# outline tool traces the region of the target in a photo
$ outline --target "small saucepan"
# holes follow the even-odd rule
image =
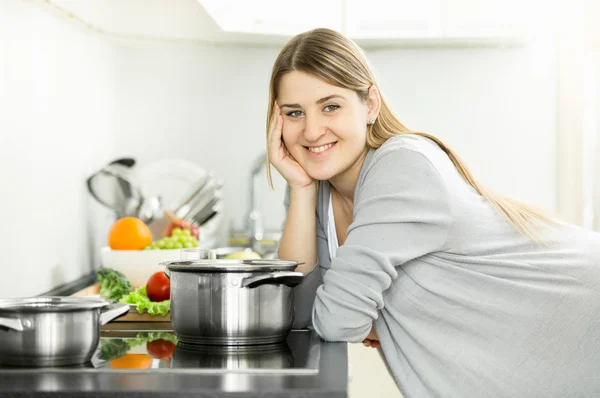
[[[32,298],[6,299],[0,300],[0,366],[20,366],[39,367],[76,365],[89,362],[98,345],[100,337],[100,326],[126,314],[129,310],[129,305],[122,303],[112,304],[103,298],[73,297],[36,297]]]

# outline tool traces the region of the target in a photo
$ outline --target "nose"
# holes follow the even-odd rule
[[[319,119],[316,115],[312,115],[306,114],[305,119],[305,126],[304,135],[306,140],[310,142],[315,142],[319,140],[325,133],[326,128],[320,123],[318,119]]]

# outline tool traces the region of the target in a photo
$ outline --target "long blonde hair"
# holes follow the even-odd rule
[[[367,100],[370,86],[378,87],[368,62],[361,48],[352,41],[336,31],[322,28],[305,32],[294,37],[284,46],[274,64],[270,81],[269,98],[267,117],[267,133],[282,76],[293,71],[300,71],[314,76],[330,84],[355,91],[363,101]],[[538,237],[539,227],[538,221],[550,224],[555,223],[549,217],[530,207],[483,187],[477,183],[465,164],[454,151],[436,137],[426,133],[412,131],[405,127],[394,114],[381,93],[381,109],[373,125],[369,125],[366,146],[371,149],[377,149],[391,137],[401,134],[414,134],[423,136],[435,142],[447,155],[466,182],[470,185],[507,219],[510,225],[523,235],[539,243]],[[267,176],[270,186],[273,188],[269,156],[267,150]]]

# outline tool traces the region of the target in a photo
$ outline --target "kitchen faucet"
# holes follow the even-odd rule
[[[257,184],[258,181],[266,163],[266,153],[262,153],[253,163],[250,173],[249,204],[249,209],[247,219],[247,229],[249,237],[249,247],[251,247],[253,251],[260,253],[262,248],[260,243],[263,238],[264,233],[264,229],[260,205],[260,193]]]

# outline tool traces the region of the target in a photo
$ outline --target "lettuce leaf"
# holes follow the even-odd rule
[[[163,339],[171,342],[176,345],[178,344],[178,340],[175,334],[167,332],[149,332],[145,333],[139,332],[135,338],[130,339],[126,339],[126,343],[127,342],[131,348],[138,346],[142,344],[151,342],[159,339]]]
[[[148,297],[146,291],[146,287],[144,286],[135,290],[126,296],[124,296],[119,302],[135,305],[138,313],[143,314],[145,310],[148,314],[153,316],[158,315],[165,316],[170,310],[170,300],[166,300],[161,302],[152,302]]]

